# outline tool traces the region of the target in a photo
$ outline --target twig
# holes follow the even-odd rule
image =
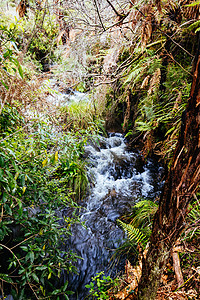
[[[9,249],[11,250],[17,247],[25,242],[26,242],[32,238],[37,236],[39,234],[35,234],[31,236],[22,241],[16,245]]]
[[[101,24],[104,31],[106,31],[106,30],[102,21],[99,10],[97,4],[96,0],[94,0],[94,1],[96,8],[99,19]]]
[[[125,15],[118,12],[113,5],[109,0],[106,0],[107,2],[112,8],[115,13],[118,17],[122,18],[126,17],[129,13],[129,12]]]
[[[7,140],[9,138],[22,130],[28,126],[30,125],[28,124],[26,125],[13,133],[4,138],[0,140],[0,143],[3,141]]]
[[[193,274],[190,278],[186,280],[183,284],[174,291],[174,294],[176,292],[180,289],[189,281],[197,274]]]
[[[166,54],[177,64],[187,73],[191,76],[193,77],[193,75],[188,71],[178,62],[173,58],[172,54],[168,53]]]
[[[186,53],[193,58],[195,57],[178,43],[170,36],[165,32],[161,29],[160,28],[157,24],[155,24],[156,28],[161,32],[169,39],[180,48]],[[146,16],[136,7],[135,9],[141,14],[142,14],[142,15],[146,20],[147,16]],[[128,1],[133,5],[134,5],[132,1]]]
[[[1,204],[2,206],[1,214],[0,221],[1,222],[3,218],[3,204]]]
[[[11,252],[11,253],[15,258],[20,266],[22,266],[21,262],[19,260],[12,250],[6,246],[2,244],[0,244],[0,246],[6,249],[10,252]],[[40,300],[39,299],[32,286],[30,282],[27,280],[29,286],[33,292],[36,298],[36,299]]]
[[[15,77],[13,77],[9,87],[9,89],[6,94],[5,98],[2,103],[0,110],[0,114],[1,116],[2,111],[7,100],[8,96],[9,95],[14,82]]]

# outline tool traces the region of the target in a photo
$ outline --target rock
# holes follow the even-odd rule
[[[13,296],[12,295],[8,295],[5,299],[6,300],[14,300]]]

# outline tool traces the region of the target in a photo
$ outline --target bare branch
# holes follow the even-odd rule
[[[100,14],[96,0],[94,0],[94,1],[96,8],[99,19],[101,24],[104,31],[106,31],[106,30],[103,24]]]
[[[107,2],[112,8],[115,13],[118,17],[123,18],[125,15],[118,12],[113,5],[109,0],[106,0]]]

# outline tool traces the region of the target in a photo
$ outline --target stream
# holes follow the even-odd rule
[[[64,280],[69,280],[69,285],[68,289],[72,290],[76,293],[70,297],[70,300],[78,299],[83,300],[89,291],[84,286],[91,282],[91,277],[102,271],[107,275],[115,276],[120,271],[124,271],[125,258],[120,260],[120,264],[115,264],[115,261],[111,260],[115,250],[121,245],[125,237],[123,230],[117,224],[117,219],[121,216],[129,212],[136,202],[143,198],[149,198],[154,199],[158,195],[160,190],[162,169],[152,160],[148,160],[145,165],[138,151],[128,151],[125,139],[121,133],[109,133],[108,138],[99,137],[99,143],[89,142],[85,149],[85,155],[88,162],[88,173],[91,183],[91,188],[90,195],[84,200],[83,207],[81,214],[81,221],[85,222],[85,227],[78,224],[72,228],[72,236],[66,248],[71,249],[83,258],[76,263],[79,275],[70,275],[64,274]]]
[[[63,272],[62,280],[69,282],[68,289],[74,291],[74,294],[69,296],[69,300],[83,300],[87,296],[89,291],[84,285],[91,283],[91,277],[102,271],[107,275],[114,277],[120,272],[124,272],[125,261],[126,257],[120,258],[120,263],[116,264],[117,258],[113,259],[113,255],[118,247],[122,244],[125,239],[124,231],[117,225],[117,219],[126,214],[130,213],[133,206],[143,198],[154,199],[159,195],[162,183],[161,179],[163,171],[156,161],[150,159],[144,162],[138,150],[132,151],[128,150],[127,144],[123,135],[119,133],[108,133],[107,137],[99,136],[98,143],[90,140],[85,148],[85,158],[88,164],[88,175],[90,183],[90,191],[88,196],[80,204],[82,208],[80,212],[80,219],[86,225],[77,224],[72,226],[72,236],[67,242],[63,250],[67,251],[71,249],[81,257],[76,263],[78,274],[68,274]],[[72,102],[89,101],[86,94],[70,90],[59,92],[59,87],[55,81],[50,81],[51,93],[46,99],[51,105],[58,106],[63,106]],[[62,219],[70,213],[65,209],[59,213]],[[57,91],[54,94],[53,90]]]

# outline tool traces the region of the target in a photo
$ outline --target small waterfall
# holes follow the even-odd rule
[[[74,226],[72,230],[73,234],[69,243],[68,247],[72,249],[83,258],[76,263],[79,274],[67,276],[67,280],[69,280],[69,288],[76,293],[70,297],[70,300],[80,299],[81,300],[87,295],[88,291],[84,286],[91,281],[91,277],[101,271],[114,276],[119,269],[124,269],[124,261],[117,267],[113,269],[109,269],[110,261],[115,250],[123,241],[124,237],[124,233],[117,224],[116,219],[129,212],[136,202],[143,198],[147,197],[154,198],[159,191],[158,179],[161,170],[150,160],[146,165],[137,151],[133,152],[128,151],[123,135],[118,133],[111,133],[108,138],[100,137],[99,143],[90,142],[86,147],[85,151],[88,162],[88,173],[91,180],[91,188],[90,195],[85,200],[84,207],[81,213],[81,220],[85,222],[85,228],[79,224]]]

